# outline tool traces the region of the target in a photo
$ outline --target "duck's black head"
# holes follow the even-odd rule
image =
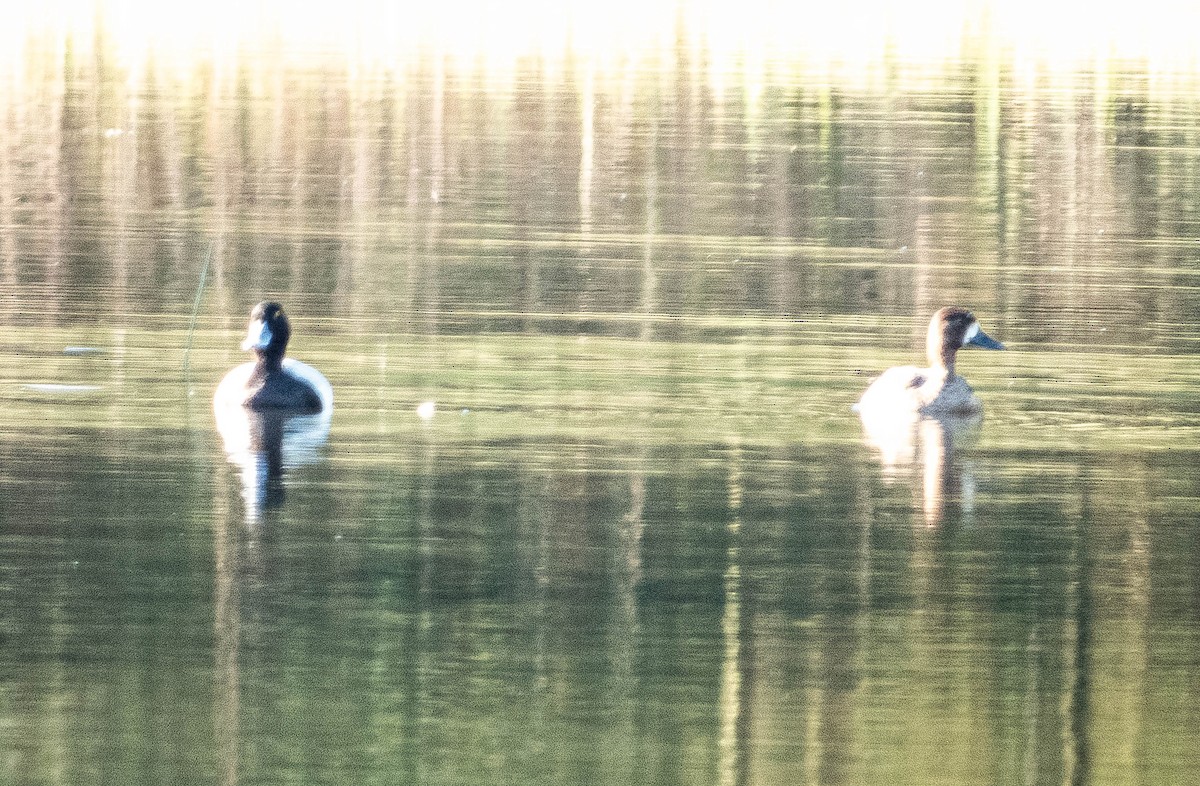
[[[262,359],[274,364],[281,364],[290,336],[290,325],[281,305],[275,302],[264,301],[257,304],[252,310],[247,335],[241,346],[244,351],[252,350]]]

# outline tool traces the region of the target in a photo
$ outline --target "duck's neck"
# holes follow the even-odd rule
[[[280,371],[282,366],[282,361],[284,356],[282,352],[258,352],[257,371],[262,374],[266,374]]]
[[[927,340],[927,358],[931,369],[944,372],[947,379],[955,376],[955,363],[957,347],[945,341],[942,336],[940,331],[936,331],[931,328]]]
[[[939,359],[937,366],[940,370],[943,370],[947,379],[955,377],[955,353],[953,349],[947,354],[943,354]]]

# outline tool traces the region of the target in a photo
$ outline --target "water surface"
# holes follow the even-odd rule
[[[1191,777],[1200,725],[1200,490],[1198,484],[1197,78],[1122,59],[1065,71],[1026,63],[973,40],[937,64],[892,56],[865,80],[799,60],[724,60],[686,36],[619,61],[528,54],[497,75],[485,62],[426,54],[384,64],[327,55],[301,59],[285,40],[187,66],[147,55],[135,69],[112,42],[30,34],[6,75],[0,243],[0,769],[12,784],[102,783],[1172,783]],[[293,353],[325,371],[337,393],[326,442],[284,455],[279,496],[255,497],[252,471],[229,462],[208,404],[219,375],[244,359],[236,349],[250,305],[267,296],[285,302],[294,324]],[[850,407],[874,373],[919,355],[927,315],[945,303],[969,305],[1009,352],[963,354],[959,365],[988,407],[983,423],[960,434],[932,428],[870,445]]]

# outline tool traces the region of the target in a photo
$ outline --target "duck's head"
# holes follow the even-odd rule
[[[1003,344],[984,333],[974,315],[967,309],[953,306],[943,308],[936,312],[931,319],[927,334],[927,354],[931,367],[944,367],[949,373],[953,373],[956,352],[960,349],[971,346],[989,349],[1001,350],[1005,348]]]
[[[247,335],[241,346],[242,351],[253,350],[259,357],[281,361],[284,355],[290,336],[290,325],[281,305],[275,302],[264,301],[257,304],[251,312]]]

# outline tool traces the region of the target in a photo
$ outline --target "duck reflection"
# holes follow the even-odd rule
[[[240,406],[215,408],[217,425],[229,461],[239,468],[246,521],[252,523],[259,521],[265,511],[279,507],[285,499],[284,474],[298,467],[319,462],[322,457],[322,448],[328,436],[331,419],[331,409],[312,415],[297,414],[284,411],[254,411]]]
[[[948,505],[957,504],[963,519],[969,519],[974,507],[975,478],[971,462],[963,457],[963,451],[977,440],[982,422],[982,413],[970,413],[915,416],[911,418],[872,417],[867,413],[860,413],[866,444],[877,450],[886,477],[895,480],[920,472],[923,508],[925,523],[930,526],[940,525]]]
[[[298,467],[319,462],[331,423],[331,408],[316,414],[300,414],[284,411],[254,411],[240,405],[214,406],[215,419],[229,462],[239,468],[246,534],[240,532],[230,494],[219,491],[214,507],[218,512],[214,536],[215,574],[214,621],[215,648],[214,683],[214,730],[220,765],[218,784],[233,786],[240,782],[242,735],[241,669],[242,615],[244,606],[253,609],[267,581],[269,560],[260,545],[267,542],[261,524],[266,513],[284,502],[286,473]]]

